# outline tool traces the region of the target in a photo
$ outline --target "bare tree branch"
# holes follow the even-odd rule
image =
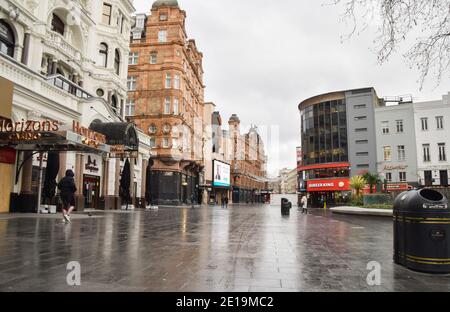
[[[392,55],[398,51],[402,43],[408,43],[411,36],[414,41],[413,45],[403,54],[412,68],[416,68],[420,74],[419,82],[421,89],[428,77],[433,75],[436,80],[436,86],[440,83],[443,77],[450,78],[450,0],[332,0],[331,4],[342,6],[344,11],[342,19],[352,22],[352,29],[348,36],[349,39],[360,30],[365,30],[375,17],[381,19],[381,24],[378,28],[377,37],[375,41],[377,57],[380,64],[387,62]]]

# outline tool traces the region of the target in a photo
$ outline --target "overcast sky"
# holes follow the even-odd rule
[[[269,158],[268,171],[273,175],[282,167],[294,168],[296,164],[296,148],[299,144],[299,118],[298,105],[302,100],[321,93],[373,86],[380,97],[412,94],[416,101],[439,99],[450,90],[450,80],[445,80],[436,88],[433,80],[419,92],[418,72],[410,69],[401,54],[394,56],[389,63],[380,66],[373,51],[374,29],[369,29],[360,35],[342,43],[341,36],[350,33],[351,26],[340,22],[341,8],[325,4],[331,0],[177,0],[181,8],[187,12],[186,28],[189,37],[195,39],[198,47],[204,54],[205,85],[205,100],[214,102],[226,122],[232,113],[238,114],[243,125],[255,124],[261,127],[279,127],[280,139],[265,143]],[[153,0],[134,0],[137,12],[150,13]]]

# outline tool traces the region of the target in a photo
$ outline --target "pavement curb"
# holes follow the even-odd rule
[[[355,207],[340,207],[336,208],[331,208],[332,213],[339,214],[357,215],[368,216],[390,217],[393,217],[393,210],[385,209],[370,209]]]

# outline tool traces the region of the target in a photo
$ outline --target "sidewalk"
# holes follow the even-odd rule
[[[32,219],[62,219],[61,213],[53,214],[47,214],[27,213],[1,213],[0,216],[0,220],[6,220],[23,218]],[[104,216],[99,215],[95,215],[89,216],[87,212],[85,213],[78,213],[74,212],[71,216],[72,221],[73,220],[83,219],[96,218],[101,218]]]
[[[340,214],[360,215],[373,216],[392,217],[393,215],[393,210],[387,209],[371,209],[367,208],[351,207],[338,207],[334,208],[330,208],[330,209],[333,213]]]

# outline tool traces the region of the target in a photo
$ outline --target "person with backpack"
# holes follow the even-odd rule
[[[75,201],[74,194],[76,193],[77,189],[75,185],[74,174],[75,173],[70,169],[66,171],[64,179],[63,177],[58,184],[58,188],[60,191],[60,196],[63,206],[62,208],[63,220],[64,223],[71,223],[70,216],[75,207]]]

